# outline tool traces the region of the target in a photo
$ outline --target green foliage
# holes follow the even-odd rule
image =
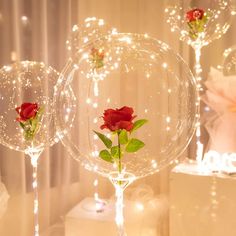
[[[209,13],[205,13],[203,17],[202,18],[202,19],[197,20],[190,22],[187,23],[189,27],[189,34],[192,39],[197,39],[199,34],[199,33],[204,32],[205,27],[208,20],[210,16],[210,14]]]
[[[112,157],[108,150],[102,150],[101,152],[100,150],[99,156],[105,161],[112,163],[114,162]]]
[[[142,141],[138,139],[132,138],[128,143],[125,149],[125,151],[130,153],[138,151],[140,149],[146,145],[142,142]]]
[[[35,117],[29,119],[23,122],[19,122],[20,125],[24,131],[24,133],[23,134],[26,141],[32,141],[39,130],[41,123],[41,121],[40,123],[43,113],[44,109],[41,107],[37,112],[35,116]]]
[[[118,145],[113,146],[112,140],[108,138],[104,135],[101,133],[94,131],[95,135],[96,134],[106,147],[107,149],[100,151],[99,156],[101,158],[105,161],[112,163],[117,162],[119,167],[118,167],[120,172],[122,168],[121,163],[121,159],[125,151],[131,153],[138,151],[140,149],[146,145],[140,140],[135,138],[130,138],[133,132],[137,130],[149,121],[145,119],[141,119],[136,121],[135,120],[132,130],[129,132],[125,129],[113,131],[112,134],[113,136],[116,135],[118,140]]]
[[[103,57],[102,59],[101,56],[97,54],[95,54],[92,59],[93,64],[94,62],[94,67],[97,69],[102,68],[104,65]]]
[[[112,146],[112,141],[104,135],[101,133],[94,131],[94,132],[100,139],[104,144],[106,147],[110,149]]]
[[[132,132],[138,129],[144,125],[144,124],[148,122],[149,121],[145,119],[141,119],[136,121],[135,120],[133,127],[131,131]]]
[[[21,122],[19,123],[22,128],[24,129],[25,126],[23,122]]]
[[[120,144],[122,145],[127,143],[128,141],[128,135],[126,130],[124,129],[122,130],[121,131],[118,136]]]
[[[113,158],[119,158],[119,147],[117,146],[113,146],[111,149],[111,154]]]

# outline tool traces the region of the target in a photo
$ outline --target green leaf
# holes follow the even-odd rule
[[[31,130],[33,133],[36,129],[38,122],[38,120],[34,118],[34,119],[31,120]]]
[[[207,23],[208,19],[208,16],[206,15],[204,15],[202,19],[202,21],[204,24]]]
[[[44,110],[43,106],[42,108],[41,106],[37,113],[35,118],[36,118],[39,122],[43,114]]]
[[[141,119],[136,121],[135,120],[133,127],[131,131],[132,132],[138,129],[144,125],[144,124],[148,122],[149,121],[145,119]]]
[[[96,68],[98,69],[104,66],[104,64],[102,60],[98,60],[96,63]]]
[[[126,144],[128,142],[128,138],[127,131],[124,129],[123,128],[119,134],[119,140],[120,144]]]
[[[33,135],[31,131],[29,129],[28,131],[24,131],[24,137],[26,141],[32,141],[34,136]]]
[[[143,148],[145,144],[140,140],[133,138],[128,142],[128,143],[125,149],[127,152],[135,152],[142,148],[142,146]]]
[[[190,29],[193,29],[194,27],[193,23],[191,22],[189,22],[187,23]]]
[[[22,128],[24,129],[25,127],[25,125],[21,122],[19,123]]]
[[[111,154],[113,158],[118,158],[119,156],[119,147],[117,146],[113,146],[111,149]]]
[[[94,132],[101,140],[105,145],[106,147],[110,149],[112,146],[112,141],[104,135],[98,132],[94,131]]]
[[[99,156],[105,161],[112,163],[114,162],[112,157],[108,150],[102,150],[101,152],[100,150]]]

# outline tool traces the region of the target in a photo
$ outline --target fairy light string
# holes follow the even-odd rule
[[[197,100],[196,105],[198,110],[197,115],[198,121],[196,124],[196,147],[197,145],[196,154],[196,159],[198,164],[200,165],[202,161],[203,151],[203,145],[201,142],[201,116],[200,112],[201,112],[200,106],[201,102],[201,93],[203,90],[202,85],[202,81],[201,74],[202,70],[200,62],[201,54],[201,47],[196,47],[195,50],[195,77],[197,84]]]
[[[33,168],[33,181],[32,183],[34,198],[33,210],[34,214],[34,236],[39,236],[39,209],[38,192],[38,180],[37,176],[38,162],[38,155],[31,155],[31,164]]]

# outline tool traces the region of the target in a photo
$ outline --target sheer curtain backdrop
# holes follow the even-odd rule
[[[146,33],[165,42],[184,57],[192,67],[192,51],[188,46],[181,42],[170,31],[164,17],[164,9],[169,0],[39,0],[0,0],[0,66],[6,65],[19,60],[41,61],[61,71],[67,59],[67,54],[65,43],[72,26],[83,22],[85,18],[93,16],[104,19],[107,23],[116,28],[121,32],[127,32]],[[44,151],[39,161],[39,196],[40,230],[45,236],[49,234],[48,227],[56,223],[62,223],[64,215],[85,196],[92,196],[94,191],[93,182],[97,176],[83,169],[78,163],[68,156],[63,146],[59,143]],[[21,153],[0,146],[0,178],[9,192],[10,198],[7,212],[0,220],[0,236],[33,236],[33,216],[32,172],[30,160]],[[236,43],[236,28],[234,24],[226,35],[214,42],[208,47],[203,49],[203,57],[202,62],[205,77],[211,65],[220,64],[224,49]],[[156,193],[168,194],[168,177],[170,168],[166,168],[159,173],[139,181],[134,184],[145,183],[150,184]],[[98,191],[101,197],[110,197],[114,190],[108,180],[98,177],[99,181]],[[166,220],[162,230],[163,236],[168,236],[168,220]]]

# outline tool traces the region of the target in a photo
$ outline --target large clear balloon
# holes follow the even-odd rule
[[[181,2],[171,0],[168,7],[166,7],[165,12],[167,16],[167,22],[170,26],[172,32],[177,32],[181,40],[185,41],[193,47],[201,47],[207,45],[214,40],[219,38],[225,33],[226,33],[231,23],[232,17],[235,13],[232,7],[232,2],[229,0],[217,0],[195,1],[190,0]]]
[[[65,92],[70,85],[77,99],[76,103],[75,118],[70,132],[66,133],[62,141],[66,148],[73,157],[84,165],[86,169],[97,172],[108,177],[113,171],[117,171],[117,163],[111,163],[99,157],[100,151],[104,149],[104,144],[94,131],[102,133],[112,140],[115,146],[117,141],[112,133],[107,129],[99,129],[103,122],[102,118],[104,110],[121,108],[125,106],[133,108],[135,119],[146,119],[147,123],[132,135],[146,145],[136,152],[125,152],[122,158],[122,170],[126,173],[130,173],[138,178],[157,172],[180,157],[192,137],[196,123],[197,101],[196,86],[195,81],[189,69],[180,56],[173,52],[166,44],[145,35],[118,33],[105,36],[84,44],[69,62],[64,69],[56,87],[56,118],[58,133],[66,129],[68,119],[63,112],[66,108],[65,103]]]
[[[37,62],[23,61],[8,66],[4,66],[0,71],[0,108],[1,106],[0,115],[0,143],[12,149],[18,150],[23,152],[27,152],[27,150],[35,150],[33,151],[41,150],[46,146],[52,145],[59,140],[57,136],[53,113],[54,109],[53,102],[54,87],[59,77],[59,73],[49,66]],[[37,121],[33,119],[31,111],[35,114],[37,114],[30,110],[33,106],[37,106],[37,112],[40,108],[41,114]],[[26,121],[27,116],[31,116],[30,122]],[[23,112],[21,105],[26,104]],[[66,114],[70,116],[70,111]],[[21,111],[21,114],[17,114]],[[19,108],[17,113],[17,108]]]

